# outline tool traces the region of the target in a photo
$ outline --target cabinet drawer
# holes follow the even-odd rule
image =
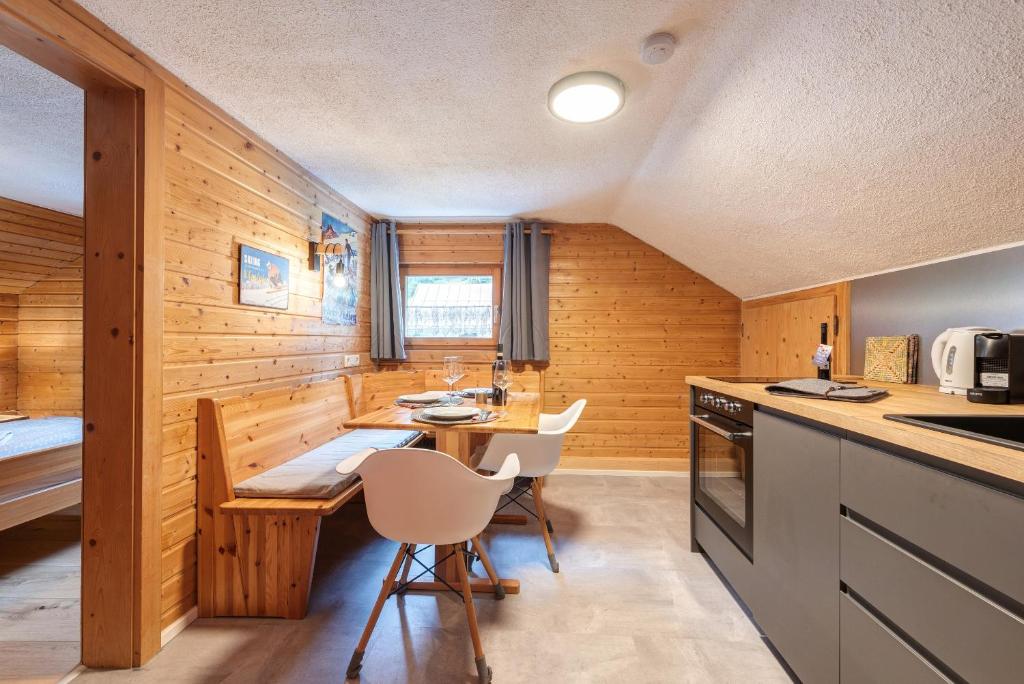
[[[1020,532],[1024,529],[1024,499],[970,481],[912,461],[855,443],[843,440],[841,456],[841,504],[1019,602],[1024,603],[1024,546]]]
[[[840,681],[844,684],[889,684],[893,682],[904,684],[942,684],[950,681],[847,595],[843,594],[840,601],[840,645]]]
[[[858,524],[843,517],[841,528],[841,577],[850,590],[861,597],[923,648],[968,682],[1016,682],[1024,668],[1024,621]]]

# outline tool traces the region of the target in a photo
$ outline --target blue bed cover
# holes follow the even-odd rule
[[[82,442],[82,419],[78,417],[49,417],[45,418],[12,421],[0,424],[0,460],[26,453],[78,443]]]

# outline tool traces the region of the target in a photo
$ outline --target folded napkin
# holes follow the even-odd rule
[[[805,379],[789,380],[764,387],[768,393],[775,395],[854,402],[871,402],[888,395],[888,390],[858,386],[853,383],[842,383],[821,379],[809,378]]]
[[[398,399],[398,401],[408,403],[427,403],[437,401],[446,397],[448,392],[440,391],[428,391],[422,393],[401,395]]]

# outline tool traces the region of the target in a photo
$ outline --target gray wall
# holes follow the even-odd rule
[[[985,326],[1008,332],[1024,328],[1024,246],[1008,249],[856,280],[852,284],[852,373],[863,373],[865,337],[920,333],[921,341],[919,380],[922,384],[939,384],[931,366],[930,353],[932,342],[946,327]]]

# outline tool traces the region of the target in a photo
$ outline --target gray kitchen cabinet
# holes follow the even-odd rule
[[[868,608],[882,619],[916,655],[961,682],[1019,682],[1024,671],[1024,546],[1020,542],[1024,521],[1024,498],[990,487],[883,450],[844,440],[841,455],[841,501],[846,512],[841,525],[841,578],[849,592],[848,600]],[[842,672],[877,673],[880,661],[876,653],[846,643],[855,632],[843,627]],[[904,665],[915,665],[896,648],[886,650]],[[916,668],[923,677],[929,672]]]
[[[841,681],[845,684],[889,684],[896,681],[902,684],[947,684],[951,681],[937,670],[897,636],[848,596],[844,594],[840,599],[841,631]]]
[[[841,502],[851,513],[867,519],[911,544],[953,566],[1024,605],[1024,544],[1021,539],[1024,528],[1024,499],[856,442],[843,440],[841,461]]]
[[[1024,621],[945,573],[857,523],[845,518],[842,522],[842,579],[859,597],[965,681],[974,682],[1020,682],[1019,674],[1024,671]],[[853,661],[877,657],[871,653],[853,653],[843,650]]]
[[[748,600],[754,618],[793,671],[804,683],[826,683],[839,681],[840,539],[840,437],[796,422],[758,411],[754,417],[755,440],[753,518],[753,555],[756,582]]]

